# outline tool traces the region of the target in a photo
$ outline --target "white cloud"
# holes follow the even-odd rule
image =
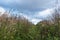
[[[50,13],[53,13],[53,8],[49,9],[47,9],[43,11],[39,12],[36,14],[38,18],[39,17],[44,17],[44,18],[52,14]]]
[[[39,19],[31,19],[30,21],[34,24],[36,25],[38,22],[43,21]]]
[[[5,10],[3,7],[0,7],[0,15],[4,14]]]

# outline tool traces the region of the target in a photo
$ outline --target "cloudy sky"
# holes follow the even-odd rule
[[[49,13],[53,10],[51,9],[55,7],[55,4],[56,0],[0,0],[0,9],[4,8],[4,10],[8,10],[13,9],[13,13],[15,13],[19,14],[23,16],[33,23],[35,24],[40,21],[49,14],[51,14]]]

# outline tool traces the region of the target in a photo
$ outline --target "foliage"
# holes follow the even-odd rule
[[[38,23],[37,25],[32,24],[31,22],[29,22],[27,19],[24,18],[24,17],[20,17],[20,16],[17,17],[17,16],[6,17],[6,14],[3,15],[2,16],[0,16],[0,40],[60,40],[60,24],[59,21],[60,19],[58,18],[58,19],[53,19],[56,20],[54,22],[52,22],[48,20],[48,21],[47,20],[44,20]],[[53,18],[55,17],[53,16]],[[59,20],[57,21],[57,20]],[[56,21],[56,22],[55,22]],[[57,24],[58,23],[58,24]]]

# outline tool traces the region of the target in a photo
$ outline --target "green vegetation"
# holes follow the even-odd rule
[[[44,20],[38,23],[37,25],[35,25],[33,24],[26,19],[25,18],[22,18],[20,16],[19,17],[16,17],[16,16],[6,17],[6,15],[2,15],[2,16],[0,16],[0,40],[60,40],[60,21],[59,21],[60,20],[58,17],[55,16],[55,19],[53,19],[54,18],[54,16],[51,19],[53,19],[52,21],[49,21],[49,20]],[[55,21],[54,21],[55,20]]]

